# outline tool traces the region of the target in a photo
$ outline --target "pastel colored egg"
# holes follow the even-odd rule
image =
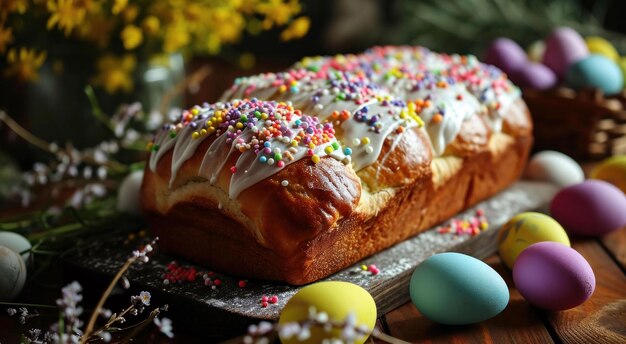
[[[582,37],[573,29],[565,27],[561,27],[553,31],[551,35],[546,40],[546,46],[542,62],[549,68],[553,70],[559,79],[564,79],[569,66],[586,57],[589,53],[586,45]]]
[[[370,294],[362,288],[352,283],[336,281],[329,281],[312,284],[301,289],[288,301],[280,315],[279,324],[283,326],[288,323],[306,321],[310,316],[310,310],[314,309],[317,314],[325,313],[331,321],[343,322],[350,316],[356,316],[356,326],[362,326],[372,331],[375,325],[377,314],[376,304]],[[321,327],[311,327],[309,337],[299,339],[297,333],[290,336],[279,333],[281,342],[286,344],[293,343],[320,343],[326,339],[341,338],[343,328],[326,331]],[[359,337],[354,343],[362,344],[366,341],[369,335]]]
[[[510,39],[506,38],[498,38],[491,43],[486,53],[484,60],[485,63],[494,65],[506,73],[511,74],[515,71],[523,67],[527,62],[527,57],[525,52],[517,43]]]
[[[0,301],[9,301],[16,297],[22,290],[26,280],[27,270],[24,262],[20,255],[12,250],[4,246],[0,246]]]
[[[553,199],[550,206],[550,213],[569,233],[592,236],[602,235],[626,226],[626,197],[622,191],[612,184],[599,180],[586,180],[585,182],[562,189]]]
[[[526,168],[524,174],[525,178],[532,180],[547,181],[557,185],[561,187],[565,187],[583,182],[585,178],[584,173],[580,165],[574,160],[568,156],[560,152],[547,150],[539,152],[533,155]]]
[[[588,88],[598,88],[608,95],[619,93],[623,87],[623,77],[622,72],[618,65],[613,61],[601,55],[593,54],[577,62],[570,66],[567,72],[566,79],[567,84],[572,87],[577,89]]]
[[[0,231],[0,245],[4,246],[16,252],[16,253],[20,253],[31,249],[32,247],[31,243],[23,236],[17,233],[5,231]],[[20,255],[24,261],[24,262],[28,262],[30,256],[30,252],[26,252]]]
[[[566,310],[577,306],[583,303],[592,295],[595,288],[595,275],[589,264],[582,255],[572,248],[556,242],[541,242],[532,245],[525,249],[519,256],[513,268],[513,279],[516,287],[524,298],[530,303],[540,308],[552,310]]]
[[[139,199],[139,195],[144,173],[143,169],[131,173],[125,177],[119,188],[117,198],[117,209],[120,211],[136,215],[140,215],[141,213]]]
[[[544,54],[546,49],[545,42],[541,40],[539,40],[532,43],[528,46],[527,51],[528,59],[533,62],[540,63],[543,59]]]
[[[626,57],[620,57],[617,62],[619,67],[622,72],[623,79],[626,80]]]
[[[428,318],[438,323],[455,325],[476,323],[493,317],[500,313],[506,306],[509,300],[509,294],[507,286],[503,279],[493,268],[481,261],[470,256],[458,253],[448,252],[433,255],[418,265],[413,273],[410,283],[410,295],[412,302],[421,313]]]
[[[585,37],[585,42],[590,53],[602,55],[614,61],[618,61],[619,57],[619,54],[613,45],[607,40],[601,37],[597,36],[591,36],[586,38]]]
[[[529,88],[541,90],[549,89],[555,86],[557,82],[557,78],[553,71],[544,65],[543,64],[531,62],[523,66],[509,75],[511,80],[517,85],[523,88]]]
[[[603,161],[592,170],[590,174],[591,178],[605,181],[610,183],[622,190],[622,192],[626,193],[626,154],[609,158]]]
[[[544,214],[533,212],[526,212],[517,215],[510,219],[502,228],[499,233],[498,240],[498,247],[500,256],[504,262],[509,268],[513,267],[516,260],[521,252],[527,247],[538,242],[549,241],[558,242],[570,247],[570,241],[563,227],[555,220],[549,216]]]

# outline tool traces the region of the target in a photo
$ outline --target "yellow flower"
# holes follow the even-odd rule
[[[28,0],[3,0],[1,1],[0,2],[0,14],[7,14],[11,12],[16,12],[20,14],[24,14],[27,11],[28,7]]]
[[[14,37],[13,38],[12,28],[5,28],[1,26],[0,27],[0,53],[4,53],[8,45],[12,42]]]
[[[211,23],[218,38],[223,42],[234,42],[238,40],[245,26],[245,20],[242,15],[234,11],[223,8],[222,9],[218,9],[213,12],[210,23]]]
[[[94,15],[90,16],[89,20],[86,20],[85,23],[77,28],[79,36],[87,41],[96,43],[99,47],[106,47],[109,43],[110,35],[116,22],[109,20],[106,13],[99,13]]]
[[[284,41],[288,41],[294,39],[298,39],[306,35],[310,27],[310,19],[307,17],[299,17],[289,24],[289,25],[281,34],[281,39]]]
[[[147,16],[143,21],[142,26],[144,31],[149,35],[153,35],[157,34],[160,28],[160,22],[158,18],[154,16]]]
[[[138,7],[134,5],[129,5],[131,6],[126,7],[123,12],[123,17],[126,23],[130,23],[134,21],[137,17],[139,13],[139,7]]]
[[[143,34],[140,28],[134,25],[127,25],[122,31],[120,35],[124,46],[126,50],[131,50],[135,48],[141,44],[143,40]]]
[[[219,38],[214,34],[211,34],[207,35],[206,45],[207,51],[210,54],[218,54],[221,49],[221,42]]]
[[[133,78],[132,73],[136,65],[136,60],[133,55],[127,54],[120,58],[112,55],[106,55],[100,58],[97,64],[98,73],[92,81],[94,85],[103,87],[107,93],[112,94],[122,90],[129,93],[133,88]]]
[[[164,51],[170,53],[176,51],[180,49],[189,43],[190,39],[190,34],[185,28],[183,24],[174,24],[169,26],[165,29],[164,42]]]
[[[257,12],[264,15],[265,19],[263,25],[265,29],[271,29],[274,24],[281,26],[286,24],[293,15],[300,12],[301,8],[297,0],[290,0],[286,2],[282,0],[268,0],[257,5]]]
[[[51,14],[51,15],[47,23],[47,28],[50,29],[58,24],[59,29],[64,29],[66,37],[70,34],[74,27],[82,23],[84,19],[86,11],[84,7],[79,7],[74,0],[48,0],[47,5],[48,10]]]
[[[112,14],[116,15],[120,13],[121,11],[125,9],[128,4],[128,0],[115,0],[112,9]]]
[[[7,57],[8,67],[5,72],[7,76],[14,76],[23,81],[33,81],[38,79],[37,71],[46,59],[46,53],[44,52],[36,53],[34,49],[20,48],[19,52],[14,48],[9,50]]]

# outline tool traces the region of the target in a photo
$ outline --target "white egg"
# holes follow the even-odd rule
[[[26,280],[27,270],[24,262],[20,255],[12,250],[4,246],[0,246],[0,301],[9,301],[16,297],[22,290]]]
[[[31,249],[32,247],[31,243],[23,236],[19,234],[12,232],[4,231],[0,231],[0,245],[4,246],[12,250],[17,253],[20,253]],[[29,262],[30,252],[25,253],[21,254],[22,259],[26,262]]]
[[[530,160],[526,168],[525,175],[526,179],[548,181],[553,183],[561,187],[565,187],[583,182],[585,178],[583,171],[579,164],[567,155],[556,151],[543,151],[534,155]]]
[[[131,173],[124,179],[118,191],[117,200],[117,209],[120,211],[129,213],[140,216],[141,212],[139,201],[140,196],[139,195],[144,173],[143,169]]]

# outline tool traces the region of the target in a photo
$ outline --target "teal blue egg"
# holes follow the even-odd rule
[[[610,95],[618,93],[623,89],[623,75],[618,65],[613,61],[604,56],[596,54],[592,54],[573,64],[568,68],[566,76],[566,81],[568,85],[576,89],[587,88],[597,88],[602,90],[605,94]]]
[[[507,285],[500,275],[492,268],[480,260],[464,254],[448,252],[433,255],[417,266],[410,281],[410,296],[413,303],[422,314],[437,323],[455,325],[470,324],[479,322],[493,317],[500,313],[507,306],[509,299],[509,293]]]

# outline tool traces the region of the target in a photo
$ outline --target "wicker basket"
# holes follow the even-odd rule
[[[557,150],[580,160],[598,159],[617,154],[626,154],[626,93],[606,98],[600,90],[589,90],[575,91],[564,87],[552,90],[546,91],[524,90],[524,98],[532,114],[535,125],[535,150],[544,150],[548,149]]]

